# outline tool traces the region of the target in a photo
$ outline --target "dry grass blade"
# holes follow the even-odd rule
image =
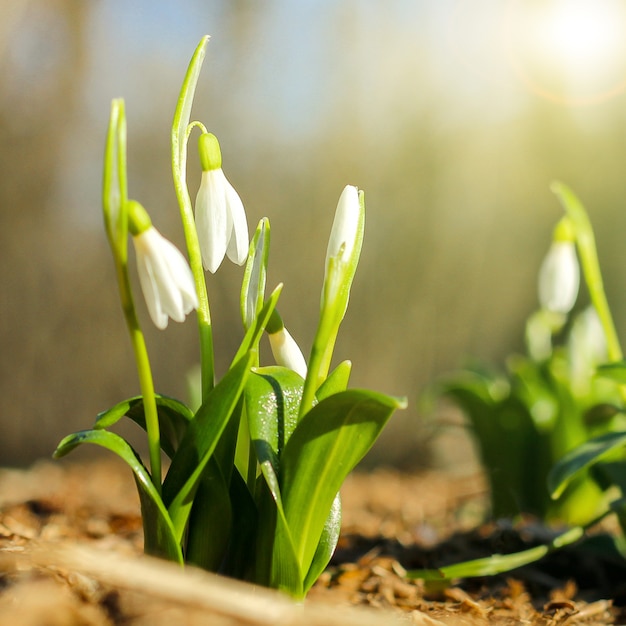
[[[45,568],[62,569],[92,577],[104,585],[137,592],[184,607],[236,619],[238,624],[260,626],[285,626],[305,624],[312,626],[331,626],[335,624],[343,626],[380,626],[381,615],[378,611],[346,607],[331,606],[314,603],[297,604],[279,593],[215,575],[190,567],[183,571],[178,566],[150,557],[130,558],[87,547],[61,543],[52,545],[34,544],[28,551],[28,557],[33,565]],[[406,624],[405,620],[385,613],[384,619],[386,624]],[[423,625],[434,623],[424,616]],[[421,623],[413,616],[413,624]]]

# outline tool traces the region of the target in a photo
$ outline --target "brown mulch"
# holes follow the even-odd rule
[[[453,476],[435,472],[408,475],[389,470],[352,474],[342,491],[344,516],[341,540],[332,562],[301,606],[277,593],[189,568],[184,571],[171,564],[143,557],[141,524],[138,502],[130,471],[119,461],[107,458],[78,463],[41,462],[29,470],[0,470],[0,626],[87,626],[184,624],[195,625],[300,624],[323,625],[414,624],[423,625],[538,624],[550,626],[626,623],[626,564],[607,551],[577,548],[556,553],[537,565],[524,568],[506,576],[459,582],[450,587],[439,588],[404,576],[407,569],[431,568],[497,552],[517,551],[546,540],[550,531],[535,524],[480,524],[486,508],[485,487],[479,476]]]

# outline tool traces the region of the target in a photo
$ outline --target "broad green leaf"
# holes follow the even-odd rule
[[[490,484],[492,516],[496,518],[518,515],[521,510],[543,516],[550,499],[545,487],[546,475],[552,462],[547,449],[548,439],[539,433],[525,403],[513,394],[508,384],[496,384],[492,381],[478,376],[461,376],[456,383],[450,382],[443,386],[445,394],[461,408],[468,418],[477,442],[482,464],[487,473]],[[536,463],[529,465],[529,457],[536,459]]]
[[[244,393],[250,436],[255,446],[261,442],[268,443],[277,461],[280,456],[285,445],[297,425],[299,405],[302,395],[303,380],[298,374],[287,368],[279,366],[268,366],[270,367],[255,368],[247,380]],[[261,453],[265,459],[265,450],[260,450]],[[272,464],[277,468],[277,462]]]
[[[75,433],[64,438],[59,444],[53,456],[60,459],[82,443],[91,443],[108,449],[123,459],[129,466],[133,472],[140,499],[144,529],[145,552],[155,556],[161,556],[173,561],[182,563],[183,559],[180,545],[171,520],[163,503],[153,484],[149,473],[134,450],[123,438],[116,434],[105,430],[88,430]]]
[[[254,576],[254,567],[255,541],[257,536],[258,520],[259,516],[256,504],[244,480],[237,470],[232,472],[229,492],[233,519],[232,530],[225,560],[220,571],[224,575],[244,580],[256,580]]]
[[[326,522],[310,567],[302,587],[305,594],[311,587],[326,568],[336,548],[340,536],[342,510],[340,493],[335,498],[329,515]]]
[[[233,521],[229,490],[216,459],[213,455],[209,460],[200,480],[194,499],[189,518],[186,545],[186,562],[195,565],[209,571],[218,571],[227,550]]]
[[[278,506],[277,511],[275,536],[273,548],[270,586],[288,593],[296,599],[300,600],[304,598],[305,592],[303,586],[304,576],[302,568],[297,557],[294,537],[285,517],[283,508]]]
[[[162,395],[155,394],[161,438],[161,447],[168,456],[172,458],[178,445],[186,430],[188,423],[193,417],[192,411],[183,403],[173,398]],[[107,410],[98,414],[94,427],[98,430],[108,428],[112,426],[125,416],[132,420],[145,430],[146,426],[144,409],[142,396],[136,396],[119,403]]]
[[[304,597],[303,580],[303,574],[296,556],[293,539],[286,521],[277,478],[270,463],[266,463],[266,471],[269,477],[265,476],[261,478],[257,489],[258,527],[256,542],[255,572],[254,579],[258,583],[285,591],[295,598],[300,599]]]
[[[303,383],[303,379],[293,371],[278,365],[255,369],[248,379],[245,391],[246,411],[251,437],[267,490],[262,490],[261,497],[272,498],[272,504],[266,501],[260,504],[265,514],[269,514],[271,505],[276,507],[275,515],[271,514],[272,523],[261,523],[259,530],[259,550],[271,552],[271,563],[263,555],[259,555],[259,569],[269,569],[269,573],[261,573],[271,586],[285,591],[297,598],[303,597],[303,574],[296,558],[292,535],[285,519],[278,474],[281,454],[296,426]]]
[[[617,461],[613,462],[602,462],[598,463],[591,468],[591,475],[600,488],[605,491],[614,486],[618,487],[623,495],[626,496],[626,461]]]
[[[553,498],[558,498],[572,479],[581,471],[598,461],[605,455],[626,445],[626,432],[609,432],[584,443],[561,458],[548,474],[548,488]]]
[[[207,397],[188,428],[174,456],[163,485],[163,498],[176,529],[178,540],[182,538],[197,487],[208,462],[236,406],[250,371],[251,365],[257,353],[251,351],[234,365]]]
[[[626,384],[626,360],[601,365],[596,368],[597,376],[614,381],[620,384]]]
[[[496,575],[510,571],[536,561],[540,559],[550,552],[580,540],[584,535],[584,529],[580,527],[574,527],[555,538],[552,542],[515,553],[503,555],[498,554],[441,568],[436,570],[416,570],[408,571],[406,576],[411,579],[438,580],[451,580],[461,578],[466,578]]]
[[[286,445],[280,460],[281,466],[281,489],[287,525],[293,539],[298,560],[303,571],[308,571],[335,498],[348,474],[369,450],[394,410],[406,407],[406,401],[370,391],[358,390],[348,390],[328,397],[317,404],[302,418]]]
[[[334,394],[346,390],[351,372],[352,364],[350,360],[345,360],[338,365],[329,375],[316,392],[316,397],[318,401],[320,401]]]

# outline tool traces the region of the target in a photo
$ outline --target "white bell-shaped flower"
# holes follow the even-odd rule
[[[245,262],[248,254],[249,240],[247,221],[243,204],[238,194],[223,173],[221,166],[221,151],[216,137],[209,133],[203,133],[199,140],[200,157],[203,169],[200,187],[196,198],[195,209],[195,219],[204,268],[213,273],[218,269],[225,255],[236,264],[241,265]]]
[[[305,379],[307,374],[307,366],[306,361],[299,347],[296,342],[284,326],[275,333],[268,333],[268,336],[272,353],[277,364],[292,370]]]
[[[552,244],[540,268],[538,289],[539,301],[543,309],[555,313],[568,314],[573,307],[577,298],[580,282],[580,269],[571,225],[567,218],[563,218],[556,227]]]
[[[130,228],[136,253],[138,273],[141,286],[150,316],[156,327],[163,330],[168,326],[168,317],[177,322],[183,322],[187,314],[199,306],[192,273],[186,259],[177,247],[163,236],[159,232],[150,222],[147,214],[139,204],[131,201],[129,211]],[[143,211],[141,226],[134,227],[132,214],[139,212],[138,207]]]

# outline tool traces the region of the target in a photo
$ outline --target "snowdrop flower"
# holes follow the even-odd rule
[[[221,167],[222,163],[220,147],[217,139],[212,133],[203,133],[199,139],[199,152],[203,172],[195,206],[195,218],[204,268],[213,273],[218,269],[225,255],[236,264],[241,265],[245,262],[248,253],[249,237],[245,211],[240,197],[226,178]]]
[[[299,347],[293,338],[284,326],[282,319],[276,310],[274,310],[266,327],[272,353],[277,364],[292,370],[305,379],[307,375],[307,366],[306,361]]]
[[[569,313],[574,306],[578,293],[580,281],[580,269],[571,225],[567,218],[563,218],[556,227],[552,244],[541,266],[539,276],[539,300],[542,308],[551,312],[565,314]]]
[[[198,307],[198,302],[192,273],[183,254],[153,226],[147,212],[138,202],[129,201],[128,205],[129,227],[136,253],[138,271],[140,283],[151,319],[157,328],[166,329],[169,317],[178,322],[183,322],[187,314]]]

